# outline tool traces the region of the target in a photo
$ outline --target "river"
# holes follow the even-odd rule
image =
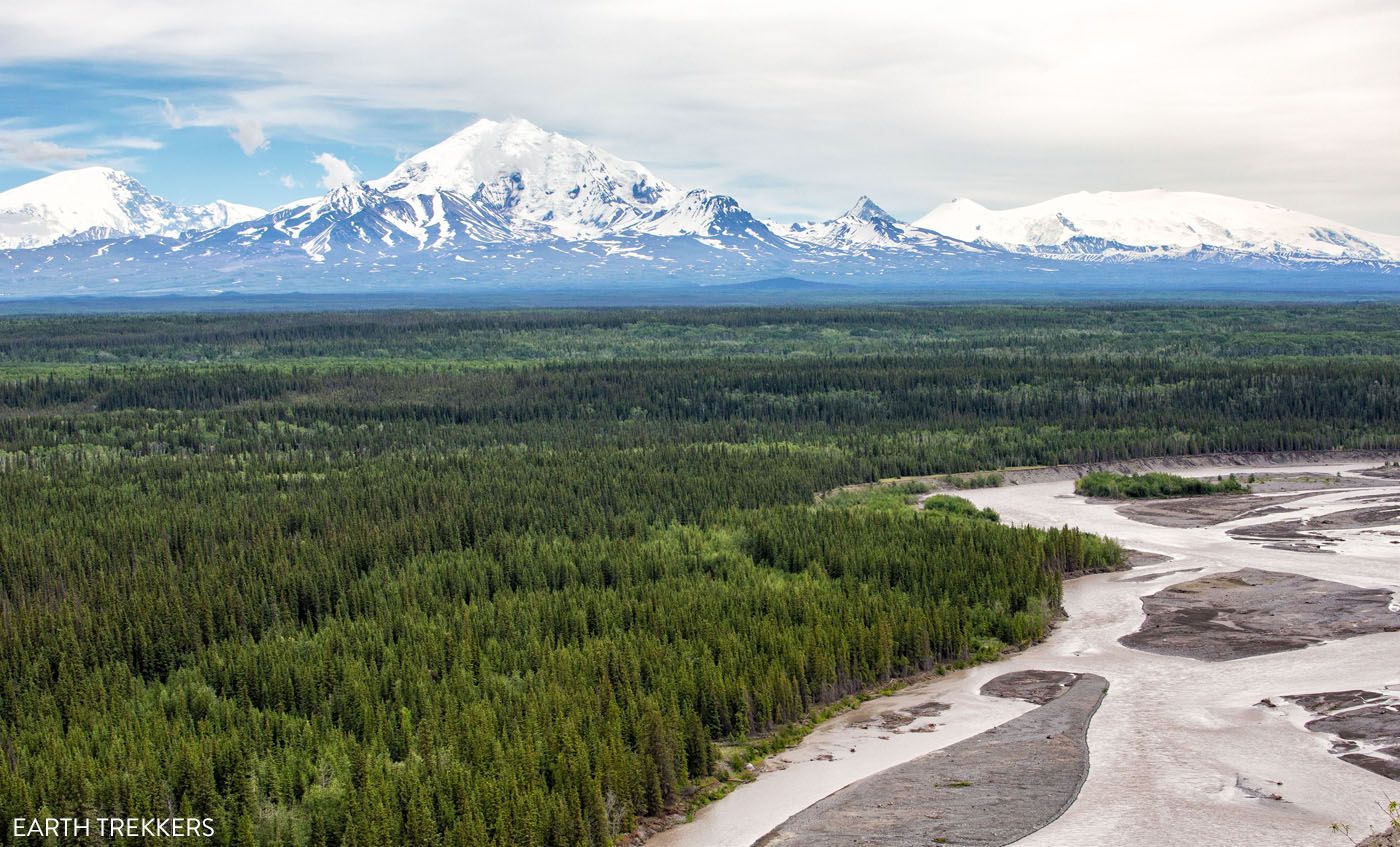
[[[1271,709],[1258,705],[1263,698],[1354,688],[1400,688],[1400,632],[1369,635],[1271,655],[1214,663],[1131,650],[1117,641],[1143,623],[1141,597],[1175,583],[1248,566],[1400,592],[1400,536],[1383,534],[1397,526],[1327,531],[1341,540],[1330,554],[1273,549],[1226,535],[1229,528],[1354,508],[1358,494],[1400,493],[1400,482],[1363,492],[1334,485],[1286,505],[1293,511],[1204,527],[1178,528],[1149,525],[1118,514],[1112,503],[1090,502],[1073,494],[1070,480],[962,492],[970,501],[997,509],[1005,522],[1046,527],[1069,525],[1112,536],[1131,548],[1171,556],[1172,560],[1137,569],[1130,576],[1200,568],[1147,581],[1125,581],[1125,574],[1092,575],[1066,583],[1064,605],[1069,617],[1043,642],[1000,662],[956,672],[870,702],[821,726],[796,747],[776,757],[758,778],[698,813],[694,821],[658,834],[647,843],[656,847],[746,847],[798,811],[856,780],[984,731],[1032,708],[1029,704],[977,694],[983,682],[1011,670],[1042,669],[1098,673],[1111,687],[1089,730],[1090,773],[1077,800],[1059,820],[1016,843],[1025,847],[1138,844],[1159,847],[1252,844],[1283,847],[1350,843],[1329,829],[1333,823],[1349,824],[1359,834],[1381,821],[1377,802],[1400,793],[1399,784],[1331,756],[1327,737],[1303,730],[1304,710],[1287,704]],[[880,727],[876,715],[930,700],[948,703],[950,710],[895,732]],[[1260,472],[1315,471],[1348,476],[1374,463],[1271,467]],[[1241,470],[1232,468],[1194,468],[1190,476]],[[1251,796],[1250,787],[1278,794],[1282,801]],[[933,732],[907,732],[931,721],[938,726]]]

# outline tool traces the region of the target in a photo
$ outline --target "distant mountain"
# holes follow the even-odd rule
[[[741,207],[732,197],[716,194],[703,190],[695,190],[686,193],[670,207],[656,210],[643,219],[618,230],[622,235],[639,234],[676,237],[685,236],[707,239],[753,239],[773,246],[788,247],[768,226]]]
[[[1388,275],[1400,269],[1400,238],[1368,233],[1317,217],[1217,195],[1155,191],[1071,195],[1020,209],[992,211],[965,199],[945,204],[912,224],[898,220],[865,196],[835,219],[784,226],[759,220],[732,197],[702,189],[683,191],[636,163],[519,119],[481,120],[404,161],[382,178],[353,183],[267,211],[221,203],[184,208],[158,198],[120,171],[91,168],[57,174],[0,194],[0,297],[247,292],[457,291],[514,288],[636,289],[794,278],[818,284],[968,292],[990,285],[1041,285],[1070,259],[1102,262],[1093,284],[1118,292],[1180,277],[1181,266],[1217,274],[1279,268],[1347,269]],[[1087,285],[1082,265],[1073,278]]]
[[[56,173],[0,193],[0,249],[35,248],[65,241],[91,241],[143,235],[179,236],[183,233],[224,227],[263,215],[263,210],[219,200],[205,205],[181,206],[155,195],[126,173],[104,167],[89,167]]]
[[[519,119],[502,122],[482,120],[405,161],[383,178],[339,187],[324,196],[286,204],[258,219],[198,235],[172,249],[241,270],[294,262],[299,255],[321,266],[346,268],[354,276],[384,269],[393,258],[413,260],[413,274],[448,273],[451,278],[468,279],[509,274],[518,278],[564,272],[576,277],[610,276],[614,279],[689,274],[703,280],[780,269],[797,247],[765,226],[731,197],[698,189],[684,193],[641,166]],[[654,272],[644,272],[637,259],[652,262]]]
[[[968,245],[956,242],[937,233],[915,227],[899,221],[876,204],[867,196],[862,196],[851,209],[837,218],[823,222],[794,223],[783,233],[792,240],[807,245],[841,251],[898,250],[928,250],[961,252],[975,249]]]
[[[914,226],[987,247],[1050,257],[1108,259],[1249,257],[1288,262],[1400,262],[1400,237],[1375,234],[1323,218],[1267,204],[1202,192],[1175,192],[1157,189],[1125,192],[1077,192],[1028,206],[1004,210],[991,210],[965,198],[943,204],[914,222]]]
[[[543,225],[560,237],[578,241],[623,228],[682,199],[682,192],[658,178],[642,166],[518,118],[500,122],[482,119],[441,142],[405,160],[388,175],[371,183],[374,188],[394,197],[417,197],[445,193],[459,195],[514,220]]]
[[[289,204],[243,224],[193,236],[190,246],[196,250],[223,250],[248,256],[298,252],[318,262],[335,253],[385,256],[479,242],[500,243],[537,236],[545,228],[527,223],[515,224],[493,209],[453,191],[432,191],[427,194],[394,196],[362,183],[353,183],[335,188],[323,196]]]
[[[713,246],[737,240],[778,249],[790,247],[729,197],[700,190],[683,193],[638,165],[519,119],[503,122],[480,120],[439,144],[407,159],[384,178],[336,188],[325,196],[292,203],[238,228],[235,236],[220,231],[195,238],[195,246],[221,245],[245,250],[276,247],[297,248],[318,261],[337,252],[385,255],[512,244],[529,250],[551,241],[572,245],[594,243],[609,248],[654,237],[700,240]]]

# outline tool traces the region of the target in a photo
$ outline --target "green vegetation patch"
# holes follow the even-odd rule
[[[965,498],[949,495],[938,494],[930,496],[923,501],[923,509],[928,512],[973,519],[985,520],[995,522],[1000,520],[999,515],[993,508],[979,508]]]
[[[821,502],[823,506],[834,508],[846,508],[859,507],[868,509],[890,511],[903,511],[916,504],[920,495],[929,492],[932,488],[929,484],[917,481],[905,481],[893,483],[882,483],[839,490],[823,498]]]
[[[1167,473],[1155,472],[1139,474],[1125,474],[1103,471],[1087,473],[1077,480],[1075,486],[1076,493],[1085,496],[1119,499],[1140,499],[1173,498],[1222,494],[1246,493],[1249,489],[1232,475],[1213,480],[1202,478],[1189,478]]]

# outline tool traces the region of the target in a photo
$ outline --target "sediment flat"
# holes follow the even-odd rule
[[[1178,583],[1141,599],[1147,617],[1140,629],[1119,639],[1122,644],[1139,650],[1211,661],[1225,661],[1298,649],[1317,643],[1382,632],[1400,631],[1400,614],[1391,609],[1392,593],[1297,575],[1249,568]]]
[[[1373,497],[1365,498],[1377,504],[1368,508],[1347,509],[1309,518],[1301,518],[1244,526],[1231,529],[1227,532],[1231,537],[1254,541],[1293,541],[1297,540],[1334,542],[1338,539],[1322,534],[1330,530],[1387,527],[1400,522],[1400,505],[1393,496],[1385,498]]]
[[[922,847],[933,844],[996,847],[1009,844],[1053,822],[1073,802],[1089,771],[1089,754],[1086,738],[1088,726],[1109,686],[1101,675],[1027,670],[994,679],[983,688],[985,694],[1046,702],[1032,711],[971,738],[854,783],[788,819],[757,842],[755,847]]]
[[[1023,670],[1003,674],[985,683],[980,690],[981,695],[1023,700],[1038,705],[1044,705],[1058,698],[1078,682],[1081,675],[1064,671]]]
[[[1333,753],[1343,760],[1393,780],[1400,781],[1400,697],[1392,691],[1346,690],[1284,697],[1318,717],[1304,724],[1308,730],[1333,737]]]
[[[1303,499],[1306,495],[1285,495],[1263,496],[1251,494],[1224,494],[1219,495],[1184,498],[1146,500],[1126,503],[1116,506],[1118,513],[1137,521],[1157,526],[1177,528],[1191,528],[1214,525],[1245,518],[1288,511],[1283,504]]]

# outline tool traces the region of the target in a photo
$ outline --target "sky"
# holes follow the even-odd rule
[[[100,164],[126,169],[157,193],[183,203],[223,199],[266,207],[316,194],[349,177],[373,178],[479,117],[521,117],[644,164],[671,183],[729,193],[758,216],[784,221],[833,218],[864,194],[907,221],[956,196],[1001,209],[1074,191],[1152,188],[1211,191],[1299,209],[1379,232],[1400,233],[1400,0],[1182,0],[1176,3],[1016,0],[998,2],[770,0],[538,0],[528,3],[326,0],[244,0],[236,5],[201,0],[49,0],[0,4],[0,189],[69,167]]]

